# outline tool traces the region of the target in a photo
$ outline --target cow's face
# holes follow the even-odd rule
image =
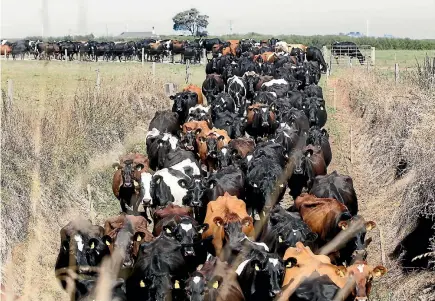
[[[97,237],[98,238],[91,238],[88,242],[88,248],[86,248],[86,256],[89,266],[95,266],[99,265],[104,257],[110,255],[110,250],[109,246],[113,243],[110,237],[106,235],[107,236],[105,236],[101,238]]]
[[[258,83],[259,79],[258,75],[254,74],[250,75],[246,75],[245,73],[245,78],[247,85],[247,97],[251,99],[254,96],[255,92],[255,87]]]
[[[170,99],[174,100],[174,105],[173,103],[172,111],[177,113],[180,114],[184,113],[186,110],[187,105],[189,101],[190,100],[191,100],[196,96],[197,99],[197,94],[192,92],[181,92],[174,95],[170,96]]]
[[[323,137],[327,135],[327,134],[326,130],[320,130],[320,128],[316,126],[310,128],[307,139],[307,145],[311,144],[314,145],[321,145]]]
[[[294,164],[295,164],[293,174],[296,175],[302,175],[305,173],[306,169],[306,160],[310,158],[313,154],[313,150],[309,149],[305,151],[297,150],[294,151],[292,157]]]
[[[140,198],[142,203],[144,207],[152,206],[151,187],[152,180],[152,176],[150,173],[144,172],[145,173],[141,173],[140,193]]]
[[[163,229],[167,235],[174,237],[182,246],[182,253],[184,257],[192,257],[196,256],[194,246],[200,242],[202,238],[202,233],[208,229],[208,224],[198,225],[193,224],[190,219],[183,219],[180,223],[175,226],[164,226]]]
[[[218,151],[218,156],[217,154],[218,162],[217,161],[218,168],[222,168],[227,167],[231,165],[232,161],[231,151],[227,148],[229,147],[223,147],[222,149]]]
[[[366,233],[376,227],[376,225],[373,221],[369,221],[365,222],[359,215],[353,217],[350,221],[353,222],[357,222],[359,221],[363,222],[359,229],[349,241],[346,245],[346,250],[347,248],[352,252],[351,257],[352,255],[352,261],[359,260],[365,260],[367,256],[367,252],[366,250],[367,244],[365,240]],[[341,230],[346,231],[349,226],[349,221],[344,221],[338,222],[338,226]]]
[[[238,217],[231,218],[226,222],[224,226],[224,230],[225,240],[229,249],[233,253],[238,253],[242,251],[244,241],[247,237],[245,233],[247,228],[248,230],[253,224],[253,218],[248,216],[240,220]]]
[[[183,197],[183,204],[188,206],[191,207],[197,207],[202,208],[206,206],[207,205],[206,203],[207,199],[205,193],[207,188],[205,179],[200,176],[194,176],[187,187],[187,192],[185,197]]]
[[[217,158],[218,150],[218,138],[211,136],[212,137],[208,137],[206,142],[207,146],[207,157],[212,159],[216,159]],[[223,137],[222,135],[221,137]]]
[[[124,166],[121,171],[122,179],[122,183],[123,181],[122,187],[127,188],[129,188],[133,186],[133,175],[134,171],[133,166],[133,160],[125,160],[124,162]]]
[[[383,276],[387,271],[386,267],[381,266],[377,266],[374,268],[370,266],[364,261],[357,261],[352,265],[347,268],[341,267],[343,272],[348,276],[353,276],[356,284],[355,289],[353,293],[356,301],[367,301],[371,290],[372,282],[373,278],[377,278]]]
[[[180,289],[180,282],[177,280],[173,280],[168,270],[165,274],[163,271],[159,271],[159,273],[152,274],[147,276],[140,280],[139,285],[140,289],[140,293],[144,300],[168,301],[172,300],[170,296],[175,292],[171,290]]]
[[[187,296],[188,297],[190,301],[201,301],[205,300],[205,294],[206,294],[208,290],[207,286],[207,282],[204,276],[204,275],[199,272],[194,272],[191,276],[186,282],[186,288],[185,288]]]
[[[317,124],[320,116],[325,114],[325,107],[320,101],[314,100],[312,100],[308,103],[304,103],[302,107],[309,120],[310,126],[313,126]]]
[[[258,288],[262,290],[266,289],[269,297],[273,298],[281,294],[281,285],[283,280],[285,268],[285,264],[281,258],[274,254],[268,254],[268,256],[261,258],[254,258],[250,263],[253,267],[255,271],[255,284]]]
[[[193,131],[188,131],[188,132],[182,135],[182,138],[180,142],[182,147],[186,150],[190,151],[194,151],[197,149],[196,140],[196,130],[191,130]],[[200,132],[201,130],[199,127],[198,131]]]
[[[157,156],[158,166],[164,166],[164,163],[166,159],[167,154],[172,150],[176,150],[178,143],[178,139],[174,136],[170,135],[172,134],[165,133],[162,137],[157,140]]]
[[[156,175],[152,177],[151,186],[151,196],[154,208],[156,206],[165,206],[172,202],[173,203],[174,202],[174,198],[172,194],[171,195],[171,190],[169,186],[165,183],[162,176],[160,175]]]

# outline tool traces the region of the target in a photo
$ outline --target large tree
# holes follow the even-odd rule
[[[200,15],[198,10],[194,8],[179,13],[173,17],[174,26],[173,27],[174,30],[185,30],[189,31],[192,35],[196,35],[200,31],[205,29],[208,25],[208,20],[209,16],[205,15]]]

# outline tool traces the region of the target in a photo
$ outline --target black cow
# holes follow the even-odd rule
[[[353,42],[334,42],[332,45],[332,56],[333,54],[336,59],[338,65],[338,57],[341,56],[348,56],[351,58],[357,57],[361,65],[365,62],[365,58],[360,51],[357,45]]]
[[[287,155],[290,155],[295,148],[302,148],[306,146],[306,136],[302,134],[300,135],[299,131],[295,125],[290,126],[285,123],[280,123],[280,127],[275,132],[273,140],[281,145],[285,148]]]
[[[286,111],[283,112],[280,117],[280,122],[284,122],[291,126],[295,126],[299,131],[299,135],[301,136],[303,135],[307,135],[310,127],[309,121],[304,111],[296,109],[297,108],[291,108],[290,110]]]
[[[55,266],[56,276],[61,282],[63,288],[67,289],[67,282],[66,280],[69,276],[66,270],[70,268],[80,273],[86,273],[77,267],[98,266],[101,262],[103,257],[109,255],[110,251],[107,244],[113,243],[110,237],[104,236],[104,229],[100,226],[94,225],[88,220],[79,218],[72,221],[62,228],[60,232],[61,242],[59,251]],[[87,275],[95,275],[96,271],[89,271]]]
[[[335,297],[340,290],[340,288],[330,279],[328,275],[320,276],[319,272],[313,272],[310,276],[304,279],[298,286],[292,294],[289,299],[289,301],[310,301],[314,300],[319,301],[331,301],[335,300]],[[350,301],[355,298],[351,295],[344,301]]]
[[[157,236],[161,234],[176,239],[181,245],[181,252],[185,260],[186,268],[190,272],[195,271],[198,265],[203,263],[206,259],[207,255],[206,249],[204,246],[205,241],[202,240],[202,232],[208,230],[208,224],[199,224],[194,218],[187,216],[182,216],[175,214],[164,218],[155,225],[153,235]]]
[[[260,79],[259,75],[256,72],[252,71],[248,71],[250,72],[245,72],[243,76],[245,80],[246,84],[246,89],[247,89],[246,93],[246,97],[248,100],[252,100],[255,96],[256,91],[255,87],[256,87]]]
[[[161,133],[158,129],[153,128],[153,130],[147,133],[146,140],[146,147],[147,153],[149,160],[151,169],[156,170],[164,166],[167,154],[172,150],[177,149],[178,143],[178,138],[172,134],[166,133]]]
[[[338,171],[333,171],[331,174],[318,176],[313,180],[313,184],[311,189],[309,193],[314,195],[320,198],[332,198],[337,200],[344,204],[349,210],[352,215],[356,215],[358,212],[358,203],[356,194],[353,185],[353,181],[351,177],[346,175],[341,175],[336,172]]]
[[[285,268],[288,260],[284,261],[276,254],[264,252],[253,248],[246,257],[247,259],[240,264],[235,272],[239,275],[238,279],[246,300],[272,300],[281,293],[281,287],[284,276]],[[289,260],[294,260],[293,258]]]
[[[216,38],[212,38],[214,39],[204,39],[202,44],[203,46],[203,48],[205,48],[207,52],[211,52],[213,47],[213,45],[218,44],[223,44],[223,43],[220,39]]]
[[[323,92],[321,87],[317,85],[313,84],[309,85],[304,88],[304,91],[307,97],[316,97],[324,99],[323,98]]]
[[[314,61],[319,63],[322,71],[324,73],[326,73],[328,67],[326,63],[322,53],[321,50],[316,47],[312,46],[308,46],[306,50],[306,59],[309,61]]]
[[[213,122],[215,122],[219,113],[224,112],[236,113],[236,104],[234,100],[230,94],[224,92],[217,95],[211,103],[211,114]]]
[[[238,138],[244,136],[245,132],[246,122],[246,118],[238,116],[238,114],[229,112],[230,111],[221,112],[217,113],[216,118],[213,124],[215,128],[221,129],[226,131],[229,136],[233,139]]]
[[[305,113],[308,118],[310,125],[311,126],[317,126],[321,128],[322,127],[326,124],[327,118],[327,114],[325,105],[325,101],[322,99],[314,97],[310,97],[312,98],[307,98],[303,105],[303,109]]]
[[[310,229],[304,222],[299,214],[295,212],[288,212],[279,205],[275,205],[270,212],[270,215],[265,227],[263,227],[259,241],[264,242],[269,248],[271,252],[276,253],[281,257],[283,257],[286,250],[290,247],[295,247],[297,241],[302,242],[305,246],[309,246],[313,251],[314,243],[317,238],[317,234],[313,233]]]
[[[219,93],[223,92],[225,86],[222,77],[215,73],[211,74],[207,74],[207,76],[202,85],[202,90],[203,94],[207,99],[208,103],[209,103],[213,102],[216,97]]]
[[[244,187],[245,183],[245,176],[242,171],[238,168],[234,166],[229,166],[223,168],[219,170],[208,178],[208,188],[207,195],[209,200],[212,201],[216,200],[219,196],[223,196],[227,192],[231,195],[236,196],[240,199],[244,200],[245,196],[245,191]]]
[[[248,107],[247,120],[246,132],[250,135],[257,138],[262,137],[273,134],[278,126],[275,114],[275,105],[259,104],[255,104],[255,105]]]
[[[200,50],[192,46],[188,46],[185,48],[184,55],[184,63],[186,63],[188,61],[195,63],[199,63],[201,59],[200,57],[201,53]]]
[[[284,97],[289,91],[293,90],[288,82],[284,79],[276,79],[266,82],[261,86],[261,90],[264,91],[271,92],[275,92],[278,99],[279,98]]]
[[[166,111],[156,111],[154,116],[152,120],[150,122],[148,129],[150,132],[154,128],[156,128],[159,132],[164,133],[166,132],[175,135],[177,135],[180,129],[180,126],[178,118],[179,118],[178,113],[167,110],[164,110]]]
[[[176,112],[178,114],[179,118],[179,124],[184,124],[186,121],[189,113],[189,109],[197,105],[198,101],[198,97],[197,93],[188,91],[184,92],[180,92],[174,95],[170,95],[170,99],[175,101],[172,107],[172,112]]]
[[[96,291],[98,280],[96,276],[94,280],[90,278],[88,279],[77,280],[75,291],[75,295],[73,300],[78,301],[84,301],[95,300],[96,296]],[[118,279],[113,281],[110,285],[111,293],[111,297],[108,301],[127,301],[127,297],[126,292],[125,283],[123,279]]]
[[[329,135],[326,129],[320,129],[319,127],[315,126],[311,127],[308,133],[307,141],[306,145],[310,144],[316,146],[320,146],[322,150],[323,156],[326,164],[328,167],[332,159],[332,153],[331,148],[329,142]]]
[[[187,269],[185,267],[185,262],[181,252],[182,245],[174,239],[165,235],[160,235],[157,239],[149,243],[145,243],[141,245],[137,261],[134,266],[131,276],[127,279],[126,284],[127,296],[128,300],[132,300],[163,301],[172,300],[172,295],[182,281],[188,277]]]
[[[299,63],[302,63],[304,61],[305,57],[305,53],[301,48],[295,47],[293,48],[292,48],[290,52],[290,56],[296,57]]]

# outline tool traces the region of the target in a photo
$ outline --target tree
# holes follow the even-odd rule
[[[174,16],[173,19],[174,24],[173,29],[176,30],[185,30],[189,31],[193,35],[197,35],[199,31],[201,31],[207,28],[209,22],[208,21],[209,16],[205,15],[200,15],[198,10],[194,8],[181,12]]]

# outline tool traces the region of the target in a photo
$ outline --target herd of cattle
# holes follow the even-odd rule
[[[376,224],[358,215],[358,202],[351,177],[335,172],[327,174],[327,168],[332,159],[328,133],[323,127],[328,119],[322,91],[318,84],[325,62],[319,49],[310,46],[291,56],[267,51],[257,55],[239,41],[228,41],[229,52],[213,58],[206,66],[206,78],[201,87],[190,85],[169,98],[173,101],[172,110],[158,111],[150,122],[146,140],[147,155],[136,153],[125,154],[114,164],[113,191],[120,203],[122,214],[106,220],[103,227],[81,219],[69,222],[60,232],[61,244],[55,267],[57,277],[65,290],[74,289],[73,300],[93,300],[102,258],[121,254],[122,265],[118,275],[112,275],[112,300],[193,300],[197,301],[284,300],[332,300],[350,281],[352,289],[338,300],[367,300],[373,279],[386,273],[384,266],[373,266],[366,261],[366,232],[374,228]],[[325,251],[339,236],[347,236]],[[293,201],[284,200],[287,189]],[[230,52],[242,48],[241,55],[235,55]]]
[[[100,59],[108,61],[112,60],[142,60],[142,50],[144,55],[144,60],[162,61],[166,58],[174,63],[174,55],[180,55],[180,62],[185,63],[189,61],[193,63],[199,63],[203,54],[204,49],[206,53],[212,53],[213,57],[230,54],[239,58],[243,53],[250,52],[257,56],[267,52],[274,52],[284,55],[297,56],[306,50],[307,46],[300,44],[289,44],[274,38],[258,42],[252,39],[244,39],[235,44],[231,41],[223,41],[217,38],[205,39],[200,38],[192,41],[164,40],[147,39],[138,41],[120,42],[104,42],[88,41],[84,42],[74,41],[46,42],[25,40],[21,40],[11,43],[6,40],[2,40],[0,53],[8,58],[11,53],[13,60],[20,56],[23,60],[26,54],[31,55],[36,59],[49,59],[54,58],[60,60],[92,60],[96,61]],[[365,59],[354,42],[335,42],[331,47],[333,56],[337,57],[342,56],[357,57],[362,65]]]

